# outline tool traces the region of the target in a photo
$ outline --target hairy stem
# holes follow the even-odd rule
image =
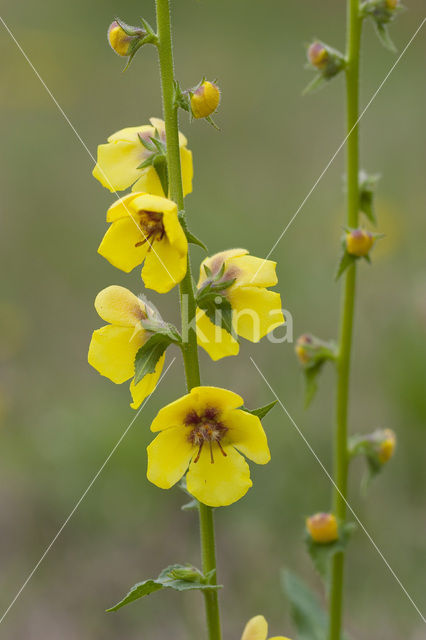
[[[337,518],[343,522],[346,517],[347,483],[348,479],[348,413],[351,355],[356,283],[356,263],[345,271],[340,326],[339,349],[337,364],[336,418],[334,444],[334,478],[337,488],[334,493],[334,511]],[[351,132],[347,142],[347,227],[358,227],[359,197],[359,135],[357,123],[359,115],[359,64],[362,20],[359,14],[359,0],[347,0],[347,44],[346,89],[347,133]],[[330,591],[330,607],[329,640],[340,640],[342,623],[344,568],[344,553],[339,553],[333,556]]]
[[[164,116],[166,133],[168,174],[171,198],[176,202],[181,216],[185,216],[180,157],[178,121],[178,113],[174,98],[174,89],[175,85],[170,10],[170,0],[156,0],[158,48],[160,67]],[[200,376],[196,332],[194,324],[196,306],[189,253],[186,277],[180,283],[180,293],[182,334],[184,341],[183,353],[187,391],[200,384]],[[205,574],[216,571],[215,538],[212,508],[199,502],[199,510],[202,562],[202,569]],[[221,640],[221,631],[217,591],[204,591],[208,634],[209,640]],[[210,582],[216,583],[215,573]]]

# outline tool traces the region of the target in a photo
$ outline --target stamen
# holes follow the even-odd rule
[[[194,459],[194,463],[197,463],[199,461],[202,449],[204,444],[204,440],[202,440],[200,445],[198,451],[196,458]]]
[[[227,457],[227,454],[222,447],[222,446],[219,440],[217,440],[217,443],[224,457]]]
[[[213,451],[212,447],[212,443],[211,439],[209,443],[210,447],[210,452],[211,464],[215,463],[214,462]]]

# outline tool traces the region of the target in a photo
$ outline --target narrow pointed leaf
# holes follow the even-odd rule
[[[135,376],[134,380],[136,385],[146,375],[154,372],[156,366],[159,360],[171,342],[171,338],[165,335],[157,333],[151,336],[143,346],[138,351],[135,358]]]
[[[262,407],[253,410],[247,409],[245,406],[243,410],[249,413],[258,417],[262,420],[277,403],[279,401],[275,400],[274,401]]]

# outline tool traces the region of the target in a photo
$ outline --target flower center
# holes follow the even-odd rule
[[[139,211],[139,225],[144,237],[141,241],[136,243],[135,247],[143,246],[147,241],[149,245],[148,252],[152,248],[152,244],[158,237],[158,240],[162,240],[165,234],[165,228],[163,222],[163,214],[158,212],[146,211]]]
[[[210,451],[210,457],[211,463],[214,463],[213,448],[213,444],[216,443],[223,456],[227,455],[222,446],[221,440],[229,429],[218,419],[219,410],[211,407],[204,410],[200,416],[195,410],[188,413],[184,421],[185,425],[191,428],[188,438],[193,445],[198,447],[198,453],[192,462],[197,463],[200,458],[202,449],[205,443],[208,443]]]

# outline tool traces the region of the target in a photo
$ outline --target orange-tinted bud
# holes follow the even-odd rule
[[[395,10],[397,7],[399,3],[399,0],[386,0],[386,7],[390,10]]]
[[[347,252],[351,255],[359,257],[363,257],[368,255],[374,243],[375,239],[373,235],[370,232],[363,229],[356,229],[347,233],[346,238],[346,242]]]
[[[317,543],[324,544],[330,543],[335,541],[339,538],[337,520],[333,514],[329,513],[318,513],[306,519],[306,527],[313,541]]]
[[[295,346],[295,351],[300,362],[302,365],[308,364],[311,358],[311,353],[306,347],[306,345],[312,345],[313,341],[312,337],[308,334],[302,334],[298,339]]]
[[[311,43],[308,49],[307,53],[308,59],[312,66],[319,70],[323,70],[327,66],[329,55],[326,49],[323,44],[318,41]]]
[[[213,114],[216,110],[220,101],[220,91],[217,85],[208,81],[203,81],[191,94],[190,102],[191,104],[191,109],[193,117],[197,119],[207,117]]]
[[[389,461],[392,457],[394,453],[396,445],[396,436],[394,432],[390,429],[386,429],[383,433],[383,440],[379,443],[378,455],[379,461],[383,464]]]

